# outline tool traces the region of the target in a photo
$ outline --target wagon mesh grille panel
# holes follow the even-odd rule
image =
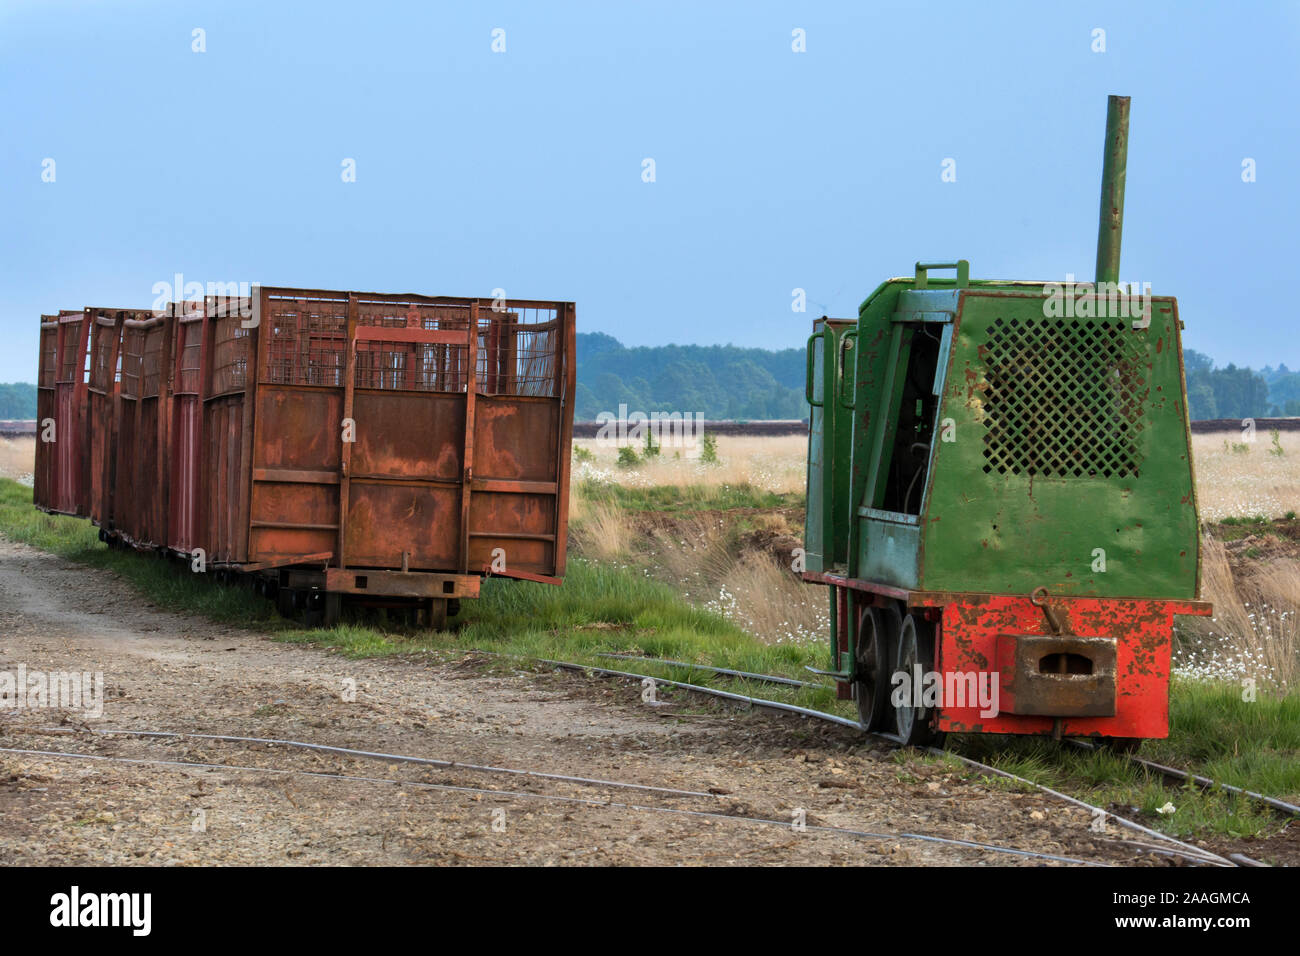
[[[554,309],[514,309],[497,315],[488,310],[480,311],[478,379],[480,390],[486,394],[520,396],[556,397],[556,381],[555,376],[558,345],[558,323]]]
[[[141,386],[140,381],[146,337],[145,330],[137,328],[126,328],[123,333],[120,392],[124,399],[139,399]]]
[[[66,321],[61,317],[66,313],[61,313],[60,323],[63,329],[64,339],[62,353],[60,358],[58,382],[68,383],[78,381],[84,381],[84,369],[79,369],[81,319]]]
[[[468,346],[446,343],[418,343],[372,339],[358,342],[354,384],[361,388],[413,391],[465,392],[468,378]],[[358,304],[358,325],[391,328],[410,328],[464,332],[468,328],[470,309],[468,305],[431,305],[395,302],[363,303]]]
[[[203,330],[201,321],[180,322],[178,329],[181,353],[174,391],[177,394],[200,394],[201,351]]]
[[[248,348],[251,334],[250,329],[244,327],[244,319],[236,313],[211,320],[215,323],[213,361],[213,394],[218,395],[243,390],[247,379]]]
[[[479,304],[477,330],[478,360],[475,368],[468,345],[455,342],[425,343],[384,337],[357,339],[354,382],[356,388],[426,392],[465,392],[472,379],[478,392],[491,395],[556,397],[558,385],[556,374],[560,337],[556,308],[502,306],[499,310],[486,300]],[[342,387],[346,373],[348,352],[347,329],[348,301],[339,299],[293,299],[287,297],[270,300],[270,337],[266,373],[269,383]],[[371,300],[359,296],[356,305],[358,327],[418,329],[466,334],[471,320],[471,300],[432,303],[427,301]]]
[[[1146,391],[1145,343],[1122,320],[1045,318],[1025,320],[996,319],[988,329],[982,351],[986,372],[983,472],[1051,478],[1135,478],[1139,476],[1142,405]]]
[[[270,303],[270,337],[266,372],[268,381],[275,384],[298,385],[342,386],[346,352],[347,300],[277,299]]]
[[[105,326],[95,323],[92,327],[93,340],[92,355],[92,363],[90,373],[90,387],[102,393],[108,391],[118,371],[114,358],[114,337],[118,331],[118,326]]]
[[[143,354],[140,365],[142,384],[141,398],[152,398],[160,396],[163,367],[163,346],[165,331],[164,327],[155,327],[144,333],[144,343]]]
[[[40,357],[39,386],[43,388],[53,387],[55,380],[55,373],[57,342],[57,329],[42,329],[40,341]],[[58,317],[42,316],[43,321],[56,321]]]

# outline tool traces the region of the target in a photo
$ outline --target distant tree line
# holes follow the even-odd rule
[[[804,396],[805,357],[802,349],[769,350],[733,346],[670,345],[629,348],[603,332],[577,334],[577,380],[575,415],[578,420],[594,420],[602,411],[617,414],[621,403],[630,411],[699,413],[708,419],[802,419],[808,417]]]
[[[1276,369],[1267,366],[1259,372],[1232,364],[1216,368],[1211,358],[1194,350],[1185,350],[1185,359],[1189,408],[1193,420],[1223,418],[1273,417],[1287,415],[1300,415],[1300,372],[1292,372],[1282,363]]]
[[[37,398],[37,390],[35,385],[27,383],[0,383],[0,420],[28,420],[36,418]]]
[[[628,348],[607,333],[577,334],[577,379],[575,418],[592,422],[602,411],[617,414],[620,403],[630,411],[699,413],[708,419],[746,420],[803,419],[809,414],[804,399],[805,358],[803,349],[770,350],[733,346],[670,345]],[[1300,371],[1292,371],[1284,364],[1259,371],[1231,364],[1217,368],[1211,358],[1194,350],[1185,350],[1189,406],[1192,419],[1300,416]],[[28,383],[0,384],[0,419],[34,419],[36,415],[36,387]]]

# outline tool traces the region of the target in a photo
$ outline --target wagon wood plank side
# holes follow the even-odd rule
[[[465,429],[462,478],[459,564],[461,573],[469,573],[470,517],[475,441],[475,406],[478,383],[477,373],[478,365],[478,330],[479,304],[477,300],[470,304],[470,315],[466,333],[467,341],[466,364],[467,371],[466,388]]]
[[[369,332],[376,330],[369,328],[363,330],[358,327],[358,304],[356,295],[349,292],[345,341],[347,350],[344,383],[343,418],[345,422],[353,418],[355,409],[355,386],[357,342],[362,331]],[[350,467],[353,442],[345,440],[342,445],[338,480],[339,490],[339,515],[336,554],[336,565],[341,568],[347,568],[346,532],[350,503]]]
[[[563,343],[557,354],[557,368],[562,363],[564,370],[564,389],[561,394],[560,415],[561,427],[558,451],[558,487],[556,491],[556,538],[554,548],[554,577],[561,578],[565,571],[567,556],[567,537],[574,402],[576,386],[576,304],[567,302],[563,307]]]
[[[239,478],[239,494],[236,554],[236,559],[241,562],[249,561],[249,528],[253,471],[252,465],[253,423],[256,417],[255,404],[255,395],[261,372],[261,366],[258,360],[261,331],[261,318],[265,313],[260,287],[254,287],[249,303],[254,319],[248,329],[249,335],[245,348],[245,380],[242,401],[241,444],[241,456]]]

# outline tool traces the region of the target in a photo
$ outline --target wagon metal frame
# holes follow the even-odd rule
[[[219,570],[259,574],[279,587],[283,608],[314,600],[329,621],[337,617],[341,594],[378,600],[419,599],[434,625],[445,617],[448,602],[477,596],[484,574],[559,584],[565,569],[575,343],[575,306],[570,302],[439,297],[254,286],[251,297],[219,297],[172,305],[162,312],[92,309],[42,318],[40,390],[41,418],[54,417],[62,440],[38,448],[36,503],[45,510],[92,516],[106,539],[142,548],[161,548]]]

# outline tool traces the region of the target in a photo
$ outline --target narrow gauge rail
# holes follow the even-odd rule
[[[634,803],[558,794],[457,785],[301,769],[98,754],[75,751],[1,747],[0,752],[33,757],[107,762],[178,769],[188,768],[303,776],[505,798],[524,799],[730,821],[789,830],[791,821],[726,812]],[[666,798],[698,798],[717,803],[717,794],[512,768],[494,767],[404,755],[373,752],[293,740],[225,735],[123,730],[70,730],[66,728],[39,728],[40,732],[68,736],[84,733],[106,736],[128,736],[157,739],[197,739],[285,747],[357,758],[513,776],[603,788],[633,790]],[[922,842],[975,851],[1086,866],[1107,866],[1102,862],[989,843],[919,833],[879,832],[821,824],[806,824],[806,831],[821,834],[837,834],[861,839]]]
[[[1134,753],[1122,754],[1131,761],[1165,777],[1195,784],[1202,790],[1220,789],[1252,799],[1286,815],[1300,816],[1300,806],[1262,794],[1139,757]],[[671,666],[681,666],[723,675],[782,685],[793,685],[833,690],[832,684],[800,681],[775,675],[767,675],[659,658],[631,655],[601,654],[597,656],[643,661]],[[1097,749],[1092,742],[1067,737],[1068,743],[1081,748]],[[902,741],[894,735],[882,732],[871,732],[874,736],[897,743]],[[836,716],[822,712],[800,709],[808,716],[820,715],[827,718]],[[838,717],[837,722],[863,729],[861,724]]]
[[[618,678],[653,681],[657,683],[762,708],[791,713],[858,730],[897,746],[909,746],[900,736],[886,732],[866,730],[861,723],[838,715],[777,701],[754,697],[695,684],[670,680],[653,675],[623,671],[572,662],[535,658],[537,662],[572,671],[587,672]],[[1183,855],[1220,866],[1259,866],[1258,862],[1236,853],[1230,859],[1185,842],[1021,776],[934,746],[923,746],[915,748],[931,754],[951,757],[974,769],[1019,782],[1061,800],[1113,821],[1119,825],[1180,848]],[[1248,791],[1240,791],[1247,796],[1260,796]],[[697,665],[707,670],[707,665]],[[1272,798],[1263,797],[1268,803]],[[1282,807],[1292,806],[1283,802]]]

